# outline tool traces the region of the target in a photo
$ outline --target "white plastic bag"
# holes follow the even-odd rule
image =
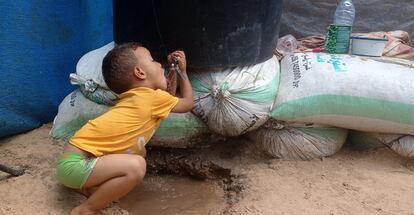
[[[201,118],[206,123],[210,130],[226,136],[236,136],[255,129],[263,124],[267,120],[275,98],[279,81],[279,64],[276,58],[274,57],[264,62],[251,66],[230,68],[223,70],[200,73],[189,73],[193,88],[195,103],[193,112]]]

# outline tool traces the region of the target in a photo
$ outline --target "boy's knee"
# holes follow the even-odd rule
[[[144,178],[146,171],[146,163],[145,159],[141,156],[137,156],[139,155],[132,157],[130,163],[129,175],[135,180],[140,180]]]

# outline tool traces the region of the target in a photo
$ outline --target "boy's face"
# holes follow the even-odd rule
[[[152,57],[150,53],[146,48],[142,47],[138,47],[134,52],[135,54],[138,59],[138,66],[145,72],[147,77],[146,78],[149,83],[156,89],[166,90],[167,88],[167,80],[165,76],[164,75],[164,69],[161,64],[155,61]]]

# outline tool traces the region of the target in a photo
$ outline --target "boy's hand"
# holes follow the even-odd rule
[[[186,57],[184,52],[182,51],[175,51],[169,55],[168,58],[168,62],[170,66],[172,62],[173,64],[174,59],[177,60],[179,69],[180,69],[184,76],[180,81],[180,87],[181,97],[176,105],[172,110],[172,112],[181,113],[187,112],[192,110],[193,104],[193,100],[192,89],[191,84],[187,76],[186,65]]]
[[[168,64],[170,65],[172,64],[174,59],[177,60],[179,68],[183,73],[186,73],[186,57],[184,51],[175,51],[169,55],[168,56]]]

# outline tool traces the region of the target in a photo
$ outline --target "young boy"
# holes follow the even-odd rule
[[[78,189],[89,197],[86,201],[72,210],[70,214],[100,214],[100,210],[104,208],[113,201],[125,195],[143,180],[146,170],[145,156],[146,152],[144,147],[160,124],[162,120],[166,118],[170,112],[182,113],[190,111],[193,106],[192,89],[187,77],[180,82],[182,98],[177,98],[164,91],[168,88],[162,65],[153,60],[148,50],[136,43],[128,43],[116,47],[105,56],[102,67],[104,79],[110,89],[120,95],[120,101],[106,113],[84,125],[71,139],[65,148],[63,154],[59,157],[57,171],[59,181],[67,187]],[[178,61],[178,65],[185,77],[187,76],[186,69],[186,58],[183,51],[176,51],[168,56],[169,64],[174,59]]]

